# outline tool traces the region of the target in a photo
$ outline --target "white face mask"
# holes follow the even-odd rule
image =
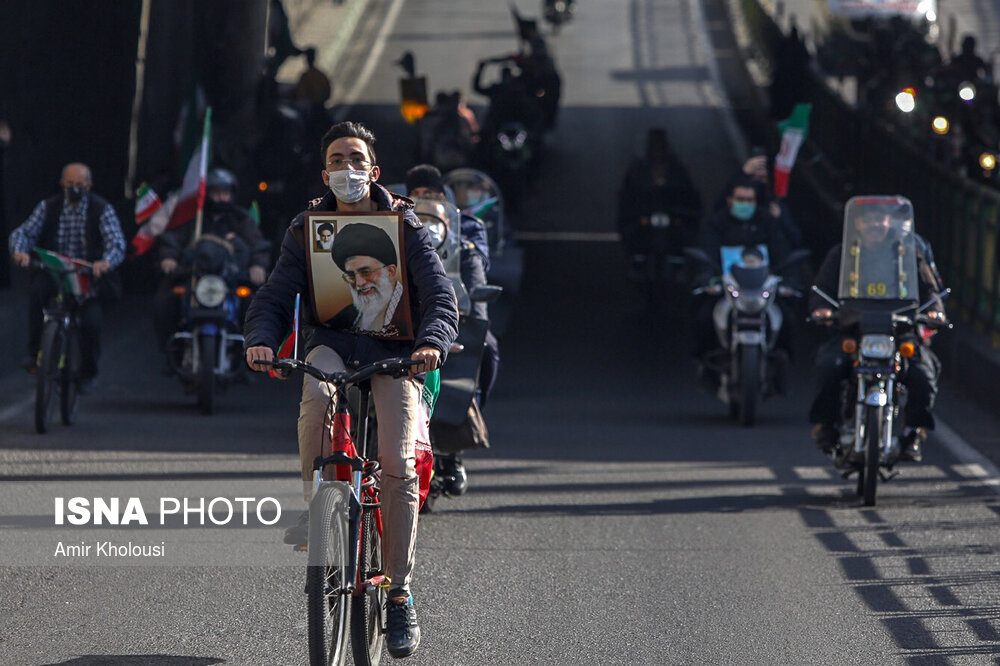
[[[338,200],[347,203],[354,203],[359,201],[367,195],[369,189],[370,177],[369,171],[349,169],[344,170],[332,171],[327,172],[329,180],[330,189]]]

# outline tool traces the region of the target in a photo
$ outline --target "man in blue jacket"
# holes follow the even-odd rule
[[[405,226],[403,249],[408,277],[408,300],[415,332],[413,341],[385,339],[342,325],[343,318],[320,322],[310,307],[304,308],[302,331],[307,360],[327,373],[357,367],[389,357],[408,356],[418,363],[413,372],[431,371],[440,366],[457,335],[458,311],[453,287],[409,200],[394,196],[375,182],[380,175],[373,148],[376,137],[360,123],[344,122],[333,125],[320,142],[325,166],[321,176],[332,192],[312,202],[307,211],[335,211],[352,212],[403,211]],[[378,452],[382,470],[381,501],[386,570],[391,582],[387,612],[387,646],[392,657],[405,657],[416,651],[420,635],[409,587],[413,570],[418,508],[418,481],[415,469],[415,437],[421,386],[412,376],[400,380],[377,374],[372,379],[372,392],[378,420]],[[312,241],[304,232],[305,212],[295,218],[286,233],[277,264],[248,309],[244,330],[247,364],[256,371],[268,370],[254,361],[271,359],[291,324],[296,293],[308,293],[306,246]],[[305,376],[298,425],[298,436],[306,501],[311,491],[312,462],[319,453],[330,390],[311,377]],[[285,541],[305,545],[309,518],[304,514],[297,525],[286,530]]]

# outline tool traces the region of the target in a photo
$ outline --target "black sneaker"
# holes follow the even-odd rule
[[[37,372],[37,354],[33,356],[26,356],[19,362],[19,366],[24,369],[30,374],[33,374]]]
[[[296,525],[286,528],[284,535],[284,543],[291,545],[304,547],[308,545],[309,512],[307,508],[300,516]]]
[[[904,436],[904,441],[900,451],[899,461],[922,462],[922,443],[927,440],[928,435],[926,428],[919,427],[914,429]]]
[[[448,454],[442,457],[442,463],[441,467],[442,473],[442,489],[443,493],[449,496],[458,496],[463,494],[466,490],[468,485],[467,474],[461,459],[458,454]]]
[[[835,449],[838,442],[838,435],[836,429],[828,424],[816,424],[813,429],[811,435],[817,446],[824,454],[831,454]]]
[[[386,602],[386,646],[392,658],[402,658],[412,655],[416,650],[420,641],[420,630],[418,625],[411,595],[402,596],[398,595],[394,596],[390,591],[389,598]]]

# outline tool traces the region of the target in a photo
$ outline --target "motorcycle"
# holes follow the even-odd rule
[[[782,391],[786,373],[787,353],[777,347],[777,343],[784,317],[778,303],[779,298],[802,297],[800,292],[782,283],[781,272],[811,255],[808,250],[795,250],[772,272],[768,266],[766,248],[749,248],[723,248],[724,268],[699,248],[685,248],[685,255],[721,273],[720,284],[711,284],[695,288],[694,294],[722,295],[713,308],[713,322],[721,349],[708,353],[702,361],[705,371],[714,373],[719,379],[718,397],[728,405],[729,415],[744,426],[753,426],[756,422],[758,405],[761,400]]]
[[[214,411],[216,393],[240,378],[244,374],[242,322],[253,291],[238,268],[240,255],[247,256],[246,245],[239,238],[230,240],[205,234],[186,253],[182,278],[172,289],[182,299],[180,328],[167,341],[167,359],[172,371],[180,378],[186,392],[195,394],[200,411],[207,415]],[[270,247],[264,248],[255,249],[264,252]]]
[[[894,469],[900,458],[906,425],[904,420],[907,388],[898,380],[917,351],[913,339],[945,324],[921,314],[939,301],[938,296],[918,306],[919,285],[911,202],[903,197],[853,197],[846,206],[840,281],[836,300],[814,285],[813,290],[828,302],[833,310],[830,322],[813,319],[822,323],[835,323],[844,336],[841,347],[851,366],[850,378],[843,382],[840,406],[839,441],[830,454],[844,479],[857,472],[857,492],[866,507],[875,505],[878,480],[888,481],[898,474]],[[846,222],[859,217],[865,207],[892,205],[889,251],[877,251],[866,246],[854,225]],[[870,274],[889,275],[890,279],[868,280]]]
[[[489,321],[473,315],[473,304],[477,302],[493,302],[500,296],[503,288],[493,285],[481,285],[468,289],[461,277],[461,211],[449,201],[415,199],[414,211],[429,232],[446,272],[453,282],[460,312],[459,335],[449,354],[449,361],[441,370],[439,394],[430,423],[431,440],[435,453],[435,470],[423,511],[431,511],[437,498],[458,493],[451,489],[465,485],[466,479],[454,479],[455,469],[448,469],[448,457],[472,446],[487,447],[488,439],[476,399],[479,372]]]

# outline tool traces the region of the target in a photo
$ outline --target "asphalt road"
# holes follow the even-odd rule
[[[1000,496],[985,467],[960,462],[933,437],[923,463],[881,488],[877,508],[860,509],[851,483],[840,480],[810,444],[805,415],[811,385],[803,352],[787,396],[764,403],[758,427],[744,430],[727,422],[723,405],[696,389],[685,298],[675,293],[665,313],[654,317],[623,275],[624,257],[613,240],[615,196],[625,169],[649,127],[664,126],[710,202],[738,162],[724,97],[713,82],[710,39],[697,0],[664,3],[636,0],[629,3],[581,3],[578,17],[551,40],[564,81],[564,106],[521,228],[525,261],[522,289],[511,302],[500,381],[487,411],[493,447],[468,456],[471,491],[421,519],[414,588],[424,641],[410,664],[498,665],[525,664],[1000,664]],[[280,546],[280,526],[191,527],[170,519],[162,529],[53,527],[53,497],[140,496],[148,507],[161,497],[275,497],[284,509],[282,526],[300,509],[295,432],[297,382],[257,381],[222,395],[217,415],[201,417],[176,383],[161,376],[143,300],[135,297],[111,316],[101,390],[81,403],[80,424],[39,436],[32,431],[29,379],[17,373],[0,377],[0,591],[0,664],[91,666],[281,665],[306,663],[302,558]],[[361,45],[376,44],[381,29],[390,37],[347,116],[375,127],[387,182],[400,179],[413,138],[398,116],[395,59],[412,49],[432,88],[467,88],[476,58],[512,51],[517,44],[505,6],[495,3],[430,0],[403,4],[393,24],[372,12],[349,47],[339,78],[362,74]],[[102,561],[52,557],[57,542],[165,542],[169,557]],[[994,423],[952,394],[941,408],[987,444],[996,442]]]

